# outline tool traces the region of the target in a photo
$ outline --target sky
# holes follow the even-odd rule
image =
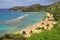
[[[56,0],[0,0],[0,9],[5,8],[10,8],[16,6],[26,6],[30,5],[35,4],[47,5],[52,4],[52,3],[58,1]]]

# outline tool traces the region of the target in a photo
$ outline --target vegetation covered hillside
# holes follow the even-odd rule
[[[53,14],[56,21],[60,20],[60,2],[57,2],[47,7],[45,11],[49,12]]]

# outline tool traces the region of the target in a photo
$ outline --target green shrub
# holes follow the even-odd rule
[[[44,27],[36,27],[38,28],[34,28],[37,30],[44,29]]]

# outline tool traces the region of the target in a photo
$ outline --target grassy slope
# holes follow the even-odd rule
[[[27,39],[28,40],[60,40],[60,27],[56,24],[55,24],[53,29],[48,31],[48,30],[43,31],[42,33],[36,34],[37,33],[30,35],[32,36]]]

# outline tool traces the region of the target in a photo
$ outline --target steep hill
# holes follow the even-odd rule
[[[18,11],[16,10],[20,11],[29,12],[34,12],[35,11],[36,12],[37,10],[38,12],[41,7],[41,5],[39,4],[32,4],[34,5],[26,6],[18,6],[8,9],[11,10]]]
[[[57,2],[47,7],[47,9],[45,11],[52,13],[53,13],[54,17],[56,21],[60,20],[60,2]]]

